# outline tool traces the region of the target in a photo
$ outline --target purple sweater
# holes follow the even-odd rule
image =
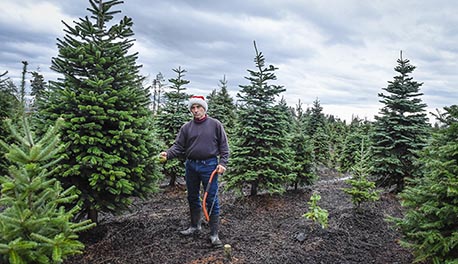
[[[229,149],[227,137],[225,131],[221,122],[216,119],[207,116],[207,118],[202,122],[191,120],[182,126],[173,145],[167,151],[167,158],[170,159],[183,156],[188,159],[197,160],[205,160],[214,157],[219,157],[219,164],[227,168],[228,157],[229,159]]]

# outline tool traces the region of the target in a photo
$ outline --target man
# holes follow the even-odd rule
[[[182,156],[186,157],[186,170],[185,174],[187,190],[187,198],[189,203],[190,211],[191,224],[188,229],[181,231],[181,234],[188,236],[200,231],[201,227],[202,211],[199,192],[201,182],[205,191],[212,173],[216,168],[217,173],[213,178],[210,186],[206,202],[207,209],[210,216],[209,224],[210,228],[210,240],[213,247],[221,247],[222,243],[218,237],[219,217],[220,210],[217,192],[218,192],[218,174],[223,174],[226,169],[229,156],[229,149],[227,136],[221,122],[207,115],[208,106],[203,96],[192,96],[189,100],[188,106],[194,118],[182,126],[173,145],[166,151],[160,153],[161,158],[164,160]]]

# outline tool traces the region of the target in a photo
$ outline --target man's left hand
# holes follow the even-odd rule
[[[226,170],[226,168],[225,167],[221,165],[217,165],[216,170],[217,168],[217,173],[219,174],[223,174]]]

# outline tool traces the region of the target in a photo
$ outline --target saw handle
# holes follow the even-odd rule
[[[207,187],[203,196],[202,205],[204,215],[206,220],[209,221],[210,219],[206,206],[206,201],[211,185],[214,176],[214,174],[215,176],[218,170],[219,169],[215,169],[212,173],[207,184]]]

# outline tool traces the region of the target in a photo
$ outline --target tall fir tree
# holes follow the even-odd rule
[[[227,89],[227,85],[228,81],[227,82],[225,75],[221,81],[220,79],[219,90],[213,90],[211,94],[207,97],[209,109],[208,112],[209,115],[217,119],[224,125],[227,132],[229,136],[231,135],[235,125],[236,113],[235,105],[232,98],[230,96]]]
[[[62,141],[69,145],[66,151],[66,158],[62,161],[63,171],[61,180],[66,186],[75,185],[81,193],[82,207],[82,216],[86,215],[96,223],[99,211],[117,213],[128,208],[133,197],[143,198],[156,189],[160,177],[153,154],[159,151],[152,127],[152,116],[149,108],[150,100],[148,90],[142,86],[143,77],[138,73],[141,66],[136,63],[138,53],[128,53],[134,43],[131,18],[124,16],[117,24],[111,22],[119,10],[112,9],[123,1],[114,1],[90,0],[90,17],[81,18],[73,27],[64,22],[66,35],[63,39],[59,39],[57,44],[59,53],[52,61],[52,69],[64,76],[53,83],[46,106],[42,111],[42,116],[47,116],[47,120],[54,120],[62,116],[65,120],[62,133]]]
[[[417,151],[421,150],[425,145],[429,134],[429,127],[425,110],[426,104],[422,103],[420,89],[422,84],[415,81],[408,75],[413,72],[416,67],[410,64],[409,60],[401,58],[403,53],[397,61],[398,65],[394,70],[400,74],[395,76],[393,81],[390,81],[387,87],[382,89],[388,94],[379,93],[380,101],[384,105],[380,111],[380,116],[375,116],[374,131],[371,138],[374,143],[373,150],[374,174],[378,177],[377,182],[379,186],[386,187],[396,186],[394,192],[400,192],[404,187],[405,178],[410,178],[416,175],[418,167],[414,164],[417,157]]]
[[[16,140],[15,144],[8,144],[0,140],[0,144],[7,152],[6,157],[12,162],[8,174],[0,176],[1,189],[0,210],[0,263],[62,263],[67,256],[81,253],[84,246],[78,239],[77,233],[90,228],[94,225],[88,220],[79,223],[71,222],[79,207],[67,209],[65,205],[78,198],[74,190],[74,186],[65,190],[56,179],[57,167],[59,160],[56,156],[64,147],[59,138],[59,119],[54,127],[51,127],[41,139],[37,141],[29,127],[27,119],[23,118],[23,130],[21,134],[9,123],[9,127]]]
[[[274,104],[276,97],[286,90],[283,86],[271,84],[276,78],[274,71],[278,69],[272,65],[266,66],[264,57],[254,44],[256,55],[254,59],[256,70],[248,70],[250,76],[245,78],[251,83],[247,85],[240,85],[241,91],[237,95],[241,104],[238,117],[238,122],[235,133],[235,140],[230,162],[230,177],[227,177],[227,187],[241,190],[247,183],[251,187],[250,195],[257,195],[259,188],[271,193],[283,193],[285,186],[293,181],[294,177],[290,170],[291,163],[290,156],[287,152],[288,148],[287,128],[285,122],[284,109],[279,105]]]
[[[458,105],[444,108],[446,112],[440,121],[444,125],[438,132],[434,133],[429,145],[421,152],[419,161],[424,175],[407,181],[406,187],[400,194],[402,205],[406,208],[406,212],[402,218],[391,218],[405,235],[400,244],[413,250],[415,257],[415,262],[436,263],[458,263],[458,227],[457,223],[458,211]]]
[[[169,81],[172,85],[168,89],[170,90],[164,93],[165,104],[159,111],[158,115],[156,117],[156,122],[159,136],[167,148],[173,144],[180,129],[190,118],[190,112],[188,108],[187,101],[190,96],[186,92],[186,85],[190,83],[190,81],[185,79],[186,70],[179,67],[172,70],[178,75],[174,78],[169,79]],[[163,164],[162,171],[166,178],[169,178],[169,186],[174,186],[178,183],[177,178],[179,176],[184,176],[184,156],[177,159],[168,160]]]

